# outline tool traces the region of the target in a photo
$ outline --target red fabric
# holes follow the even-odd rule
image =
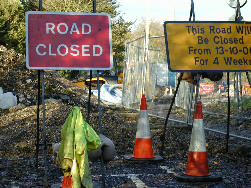
[[[67,177],[69,176],[64,176],[64,178],[62,182],[61,188],[72,188],[73,183],[72,178],[71,176]]]

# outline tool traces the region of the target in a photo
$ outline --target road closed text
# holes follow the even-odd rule
[[[54,48],[55,47],[51,44],[46,45],[44,44],[38,44],[36,47],[36,51],[37,55],[43,56],[47,55],[52,56],[60,55],[58,56],[65,56],[69,54],[72,56],[80,56],[78,55],[85,56],[98,56],[102,55],[102,47],[99,45],[81,45],[81,46],[73,44],[73,45],[68,46],[64,44],[60,44]]]
[[[103,47],[97,44],[89,45],[91,44],[85,44],[79,45],[75,44],[67,45],[62,43],[57,45],[51,44],[45,44],[41,43],[36,46],[35,50],[37,55],[42,56],[48,55],[51,56],[64,56],[68,55],[75,56],[101,56],[103,52]],[[86,23],[82,23],[81,25],[77,25],[76,23],[69,24],[65,23],[53,24],[55,23],[45,23],[45,34],[48,35],[82,35],[82,36],[90,34],[92,30],[91,25]]]

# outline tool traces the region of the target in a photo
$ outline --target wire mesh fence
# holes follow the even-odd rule
[[[145,37],[141,37],[137,39],[126,44],[126,57],[124,69],[124,73],[123,92],[122,104],[127,107],[132,108],[138,108],[142,93],[146,94],[148,101],[153,101],[160,91],[162,89],[166,89],[168,86],[168,74],[169,70],[166,62],[163,62],[163,50],[157,49],[153,49],[149,48],[146,51],[145,44]]]
[[[159,116],[165,117],[167,113],[177,82],[179,73],[170,71],[167,65],[164,48],[150,48],[146,49],[145,37],[142,37],[126,43],[126,52],[124,70],[123,90],[122,105],[127,108],[139,109],[142,93],[146,94],[148,109],[149,113]],[[251,119],[251,89],[245,74],[244,72],[240,73],[230,73],[230,86],[229,90],[230,94],[232,124],[239,125]],[[223,73],[222,79],[216,83],[206,78],[200,80],[199,97],[197,98],[203,102],[203,112],[213,115],[222,116],[221,119],[224,119],[227,115],[228,93],[226,73]],[[195,98],[195,93],[196,89],[194,85],[182,80],[175,100],[175,107],[173,117],[176,119],[181,109],[183,114],[181,120],[188,123],[192,121],[192,117]],[[149,47],[156,38],[164,40],[162,36],[149,38]]]

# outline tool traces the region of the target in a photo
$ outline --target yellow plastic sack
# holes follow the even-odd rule
[[[73,179],[73,188],[81,188],[81,184],[87,188],[92,188],[93,186],[90,172],[89,167],[87,151],[94,150],[100,146],[101,142],[100,138],[97,134],[88,123],[84,121],[82,114],[79,107],[74,107],[72,111],[67,118],[61,130],[61,144],[59,150],[58,156],[64,175],[67,176],[71,175]]]

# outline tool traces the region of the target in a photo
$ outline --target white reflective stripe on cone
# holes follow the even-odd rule
[[[151,134],[149,128],[149,123],[148,114],[147,110],[141,110],[140,113],[138,120],[137,127],[136,138],[151,138]]]
[[[203,119],[194,119],[193,127],[192,131],[191,140],[189,148],[189,151],[196,152],[206,152],[206,148],[205,137],[203,125]]]

